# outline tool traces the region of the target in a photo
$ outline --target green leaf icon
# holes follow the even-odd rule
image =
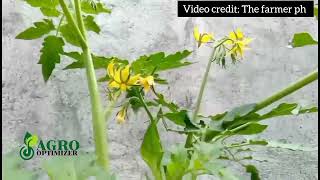
[[[32,135],[32,134],[28,132],[27,131],[24,137],[24,142],[27,146],[28,142],[28,139],[33,136]]]

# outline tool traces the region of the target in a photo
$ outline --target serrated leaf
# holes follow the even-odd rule
[[[34,180],[36,177],[36,173],[33,171],[28,171],[25,166],[26,166],[25,161],[20,158],[17,153],[20,150],[16,150],[4,155],[3,154],[2,165],[2,170],[3,174],[2,177],[4,180],[28,180]]]
[[[164,114],[164,118],[165,117],[176,124],[182,126],[186,126],[185,120],[190,118],[188,117],[187,112],[186,110],[182,110],[182,111],[172,113],[168,113]]]
[[[261,116],[259,119],[261,119],[261,120],[275,117],[280,116],[292,115],[296,115],[306,113],[318,112],[318,108],[317,107],[303,108],[296,103],[290,103],[292,104],[286,103],[281,103],[283,104],[279,104],[276,108],[273,109],[269,112]]]
[[[88,31],[92,31],[98,34],[99,34],[101,30],[99,26],[98,26],[94,20],[94,17],[90,15],[86,16],[85,16],[83,20],[84,22],[84,24],[86,28]]]
[[[162,94],[157,94],[157,99],[155,99],[155,102],[167,108],[171,111],[174,112],[178,112],[179,108],[180,107],[176,104],[172,102],[168,102],[164,97]]]
[[[123,60],[115,57],[107,57],[99,56],[92,54],[92,58],[95,70],[96,69],[106,68],[109,63],[112,59],[115,63],[118,63],[126,65],[128,64],[128,62],[127,60]],[[76,61],[68,65],[64,68],[64,70],[68,69],[85,68],[85,66],[82,57],[82,53],[78,52],[64,52],[63,55],[65,55],[71,58],[76,60]]]
[[[56,10],[58,9],[52,8],[41,7],[40,9],[43,15],[50,17],[58,17],[60,15],[60,11]]]
[[[251,180],[260,180],[259,173],[258,169],[253,165],[246,165],[245,168],[246,168],[246,172],[251,174]]]
[[[234,133],[242,135],[248,135],[257,134],[263,132],[267,127],[267,125],[263,125],[258,123],[251,123],[247,126],[246,127],[234,132]]]
[[[25,0],[27,3],[33,7],[39,7],[54,8],[59,4],[59,0]]]
[[[84,13],[91,14],[107,13],[111,13],[111,10],[106,7],[105,6],[103,3],[99,2],[95,3],[95,6],[91,6],[93,5],[88,1],[87,2],[86,0],[81,2],[81,8]]]
[[[177,52],[174,54],[168,55],[166,56],[164,52],[161,52],[150,55],[145,55],[140,57],[132,63],[132,69],[135,74],[139,74],[150,75],[153,73],[157,72],[176,68],[189,65],[193,63],[181,61],[191,54],[191,52],[187,50],[185,50],[181,52]]]
[[[233,121],[236,117],[237,118],[244,116],[248,114],[252,111],[253,111],[256,106],[256,104],[248,104],[244,105],[234,108],[230,111],[227,112],[225,116],[222,117],[224,118],[221,118],[222,121],[227,122]]]
[[[141,153],[143,160],[147,163],[156,179],[161,177],[161,160],[164,152],[163,152],[161,143],[158,131],[157,126],[155,122],[151,122],[144,136],[144,138],[141,147]]]
[[[16,37],[16,39],[23,39],[27,40],[36,39],[41,37],[46,34],[47,34],[51,31],[55,29],[54,25],[53,24],[52,20],[47,19],[43,19],[43,21],[34,23],[34,27],[31,27],[18,34]]]
[[[61,55],[64,51],[63,50],[64,42],[62,38],[54,36],[47,36],[44,40],[42,49],[40,50],[41,54],[40,59],[38,63],[42,65],[42,74],[45,81],[46,82],[49,78],[52,73],[53,69],[55,68],[55,64],[60,63],[60,53]]]
[[[319,43],[315,40],[313,38],[310,34],[306,32],[301,32],[303,33],[298,33],[294,34],[294,36],[291,42],[292,47],[300,47],[308,45],[314,45]]]
[[[80,47],[81,47],[80,38],[73,28],[70,24],[63,24],[65,25],[61,25],[59,30],[61,33],[66,42],[67,42],[75,46]]]

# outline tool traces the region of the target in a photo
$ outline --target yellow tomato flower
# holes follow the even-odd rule
[[[122,108],[122,109],[118,112],[116,116],[116,120],[119,124],[123,124],[125,121],[127,114],[127,107],[125,106],[123,107]]]
[[[227,41],[226,44],[230,44],[232,46],[230,52],[230,54],[236,56],[241,55],[239,56],[243,57],[244,51],[248,49],[248,44],[254,39],[250,38],[246,38],[241,30],[241,29],[238,28],[236,31],[230,32],[229,37],[230,40]]]
[[[115,66],[116,65],[112,62],[110,62],[107,69],[107,72],[110,78],[109,85],[111,88],[115,88],[120,89],[123,91],[130,89],[130,87],[137,84],[140,77],[140,75],[136,75],[131,77],[130,72],[130,65],[125,66],[124,68],[120,68],[116,69]]]
[[[200,28],[196,27],[194,29],[194,37],[195,39],[198,43],[198,47],[200,47],[202,43],[208,43],[208,42],[213,40],[214,39],[214,35],[211,33],[199,33],[199,29]]]
[[[154,78],[153,76],[148,76],[144,78],[142,77],[140,77],[139,82],[142,87],[143,85],[143,87],[146,93],[147,92],[149,91],[151,87],[155,85]]]

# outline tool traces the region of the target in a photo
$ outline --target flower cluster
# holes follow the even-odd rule
[[[132,75],[131,72],[130,65],[126,65],[125,67],[121,67],[113,62],[108,63],[107,72],[110,79],[108,83],[109,87],[123,91],[129,90],[132,86],[141,86],[144,88],[145,92],[148,92],[151,88],[151,87],[155,85],[153,76],[149,76],[143,77],[139,74],[135,75]]]
[[[129,90],[134,86],[139,87],[139,86],[143,88],[143,89],[146,93],[155,85],[154,78],[154,77],[150,75],[144,77],[139,74],[134,75],[131,71],[130,65],[122,66],[121,68],[120,64],[117,64],[112,61],[108,65],[107,69],[107,73],[110,79],[109,78],[108,86],[113,89],[114,89],[118,92],[123,92]],[[128,103],[125,103],[117,114],[116,119],[119,124],[123,124],[127,118]]]
[[[223,47],[224,49],[228,50],[229,54],[233,60],[239,58],[243,58],[244,52],[245,50],[249,49],[248,46],[251,41],[252,41],[252,38],[249,38],[245,37],[244,33],[239,28],[234,31],[230,32],[228,37],[222,38],[224,39],[217,41],[219,42],[223,41],[222,42],[224,43],[219,43],[219,48]],[[212,33],[199,33],[199,28],[195,26],[194,31],[194,37],[198,44],[199,48],[201,44],[206,43],[211,43],[214,41],[214,37]]]

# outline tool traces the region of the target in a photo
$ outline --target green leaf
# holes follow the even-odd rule
[[[259,172],[257,168],[255,166],[251,165],[246,165],[245,168],[246,168],[246,172],[251,174],[251,180],[260,180],[261,178],[259,176]]]
[[[292,104],[286,103],[281,103],[283,104],[279,104],[276,108],[273,109],[269,112],[265,114],[258,118],[261,120],[275,117],[280,116],[292,115],[296,115],[306,113],[318,112],[318,108],[317,107],[303,108],[301,106],[296,103],[290,103]]]
[[[127,60],[123,60],[116,57],[107,57],[99,56],[92,54],[92,58],[95,70],[96,69],[105,69],[111,60],[114,60],[115,63],[118,63],[126,65],[128,62]],[[85,68],[85,66],[82,57],[82,53],[78,52],[64,52],[63,55],[67,56],[76,60],[76,61],[68,65],[64,68],[64,70],[69,69]]]
[[[177,52],[174,54],[168,55],[166,56],[164,52],[159,52],[148,56],[146,55],[142,56],[133,62],[131,67],[134,73],[137,74],[151,75],[152,73],[167,70],[176,68],[192,64],[191,62],[187,62],[181,61],[185,58],[191,54],[191,52],[187,50],[185,50],[181,52]]]
[[[27,3],[33,7],[41,7],[50,8],[54,8],[59,4],[59,0],[25,0]]]
[[[56,10],[58,9],[52,8],[41,7],[40,9],[43,15],[50,17],[58,17],[60,15],[60,11]]]
[[[89,1],[85,0],[81,2],[81,8],[84,13],[91,14],[107,13],[111,13],[111,10],[105,7],[106,6],[102,3],[101,2],[95,3],[95,6],[92,6],[92,5]]]
[[[226,128],[234,128],[248,122],[254,122],[263,120],[280,116],[293,115],[297,115],[307,113],[317,112],[319,108],[315,107],[305,107],[303,108],[299,105],[295,103],[290,103],[292,104],[286,103],[282,103],[267,113],[262,115],[261,115],[257,113],[250,113],[243,116],[239,116],[232,121],[230,122],[223,122],[223,127]],[[218,120],[222,120],[223,113],[219,118]],[[212,116],[211,119],[213,118]]]
[[[227,122],[233,121],[237,118],[242,117],[248,114],[253,111],[256,106],[256,104],[247,104],[234,108],[230,111],[226,113],[223,117],[224,118],[221,118],[222,121]]]
[[[69,158],[57,156],[58,157],[51,158],[50,160],[46,161],[44,161],[43,166],[44,169],[50,178],[50,180],[58,180],[62,179],[77,180],[77,177],[76,172],[74,166],[73,160],[69,156]]]
[[[298,33],[294,34],[294,36],[291,42],[292,47],[302,47],[302,46],[318,44],[318,42],[312,38],[312,37],[309,33],[305,32],[301,32],[303,33]]]
[[[63,24],[65,25],[61,25],[59,30],[61,33],[66,42],[67,42],[75,46],[80,47],[81,47],[80,38],[76,32],[75,31],[73,27],[69,24]]]
[[[11,152],[2,156],[3,157],[2,162],[2,171],[3,173],[2,178],[5,180],[32,180],[36,179],[36,173],[33,171],[28,171],[25,166],[25,161],[20,158],[17,153],[20,150],[15,150]]]
[[[171,111],[174,112],[178,112],[179,108],[180,107],[176,104],[172,102],[168,102],[164,97],[163,94],[157,94],[157,99],[155,99],[155,102],[167,108]]]
[[[41,53],[40,60],[38,63],[38,64],[42,64],[42,74],[45,81],[45,82],[49,79],[50,75],[51,75],[56,63],[60,63],[60,53],[61,55],[64,51],[63,50],[64,42],[62,38],[54,36],[47,36],[44,40],[42,50],[41,48]]]
[[[176,124],[182,126],[186,126],[185,120],[189,119],[188,114],[187,116],[187,112],[186,110],[182,110],[182,111],[172,113],[168,113],[164,114],[164,118],[165,117]]]
[[[168,154],[169,158],[168,158],[167,162],[163,162],[162,166],[163,165],[164,166],[166,177],[167,180],[177,180],[182,179],[182,178],[188,169],[190,161],[188,156],[188,151],[184,146],[183,144],[179,144],[171,148]]]
[[[23,39],[27,40],[36,39],[41,37],[46,34],[47,34],[51,31],[55,29],[54,25],[53,24],[52,20],[47,19],[43,19],[43,21],[34,23],[34,27],[31,27],[20,33],[16,36],[16,39]]]
[[[242,135],[248,135],[257,134],[263,132],[267,127],[267,125],[264,125],[256,123],[251,123],[247,126],[246,127],[234,132],[234,133]]]
[[[99,26],[98,26],[94,20],[94,17],[90,15],[86,16],[85,16],[83,20],[84,22],[84,24],[86,28],[88,31],[92,31],[98,34],[99,34],[101,30]]]
[[[57,17],[61,14],[60,13],[56,8],[59,4],[59,1],[57,0],[25,0],[27,3],[33,7],[39,7],[43,15],[50,17]]]
[[[144,137],[141,148],[141,153],[143,160],[147,163],[156,179],[161,178],[161,160],[163,156],[163,152],[161,143],[158,131],[155,122],[152,122],[149,126],[144,136]]]

